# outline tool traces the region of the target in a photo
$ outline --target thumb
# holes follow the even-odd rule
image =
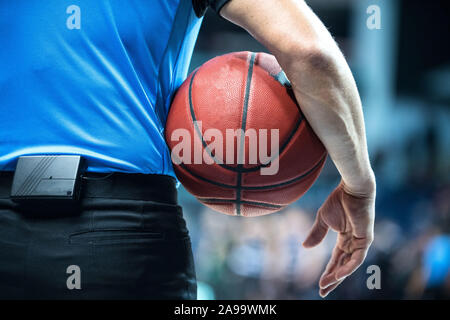
[[[317,245],[323,240],[327,233],[329,228],[322,219],[321,216],[320,211],[319,211],[316,217],[315,223],[314,224],[309,234],[303,243],[303,247],[308,248],[309,248],[313,247]]]

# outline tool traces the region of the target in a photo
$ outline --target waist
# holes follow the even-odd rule
[[[172,177],[167,175],[147,174],[134,174],[117,172],[107,174],[86,172],[81,179],[81,198],[97,198],[127,200],[133,200],[152,201],[172,205],[177,205],[177,199],[176,180]],[[0,199],[8,199],[10,196],[14,172],[12,171],[0,171]]]
[[[90,172],[107,173],[112,172],[133,173],[160,175],[168,175],[175,178],[168,148],[163,138],[156,135],[142,137],[134,140],[132,146],[130,146],[130,141],[127,135],[111,135],[115,138],[95,134],[97,141],[109,146],[118,146],[109,148],[103,146],[95,145],[87,147],[80,141],[66,144],[72,140],[68,137],[62,136],[61,139],[66,139],[65,144],[61,144],[54,141],[51,145],[46,141],[39,141],[39,137],[30,137],[16,133],[17,141],[13,145],[0,143],[0,171],[8,171],[15,170],[18,157],[26,155],[80,155],[86,160],[86,171]],[[14,136],[14,132],[9,132],[6,127],[4,131],[9,135]],[[40,127],[39,131],[47,132],[45,129]],[[2,133],[0,130],[0,141],[2,141]]]

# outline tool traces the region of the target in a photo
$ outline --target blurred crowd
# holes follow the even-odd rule
[[[192,234],[197,273],[199,281],[199,298],[208,299],[318,299],[318,280],[327,263],[335,243],[336,234],[331,231],[320,245],[312,249],[304,249],[301,245],[313,223],[315,210],[302,208],[302,200],[278,213],[258,218],[229,217],[197,204],[193,200],[185,212]],[[328,297],[343,299],[450,299],[450,185],[444,185],[432,188],[425,194],[422,189],[406,188],[387,191],[382,189],[378,182],[377,216],[375,230],[375,240],[364,264],[334,292]],[[371,265],[378,265],[381,271],[381,289],[369,290],[366,283],[369,275],[366,268]],[[316,197],[325,198],[327,194],[317,195],[325,189],[318,186],[309,191]]]

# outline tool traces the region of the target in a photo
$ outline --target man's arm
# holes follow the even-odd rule
[[[330,262],[320,280],[320,295],[325,296],[332,290],[346,277],[356,270],[363,261],[373,238],[375,187],[375,178],[369,161],[361,102],[355,82],[347,62],[327,29],[303,0],[231,0],[219,11],[223,17],[247,30],[251,35],[269,49],[275,56],[291,82],[295,94],[309,123],[325,146],[342,177],[341,183],[318,211],[315,224],[303,245],[308,248],[317,245],[325,236],[329,228],[339,232],[338,241]]]

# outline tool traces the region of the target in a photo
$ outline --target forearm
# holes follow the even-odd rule
[[[369,193],[373,191],[375,182],[368,155],[364,122],[360,97],[354,80],[348,65],[339,50],[335,50],[334,53],[319,53],[326,56],[313,58],[315,63],[304,63],[302,55],[285,56],[279,55],[278,58],[292,84],[297,99],[306,118],[318,136],[324,144],[342,177],[345,185],[353,192]]]
[[[368,156],[361,103],[357,88],[351,72],[345,59],[329,32],[303,0],[259,0],[256,6],[254,0],[234,0],[228,3],[221,12],[224,17],[243,27],[274,54],[290,80],[302,110],[315,132],[324,144],[341,175],[346,186],[351,191],[357,193],[371,193],[375,187],[374,179]]]

